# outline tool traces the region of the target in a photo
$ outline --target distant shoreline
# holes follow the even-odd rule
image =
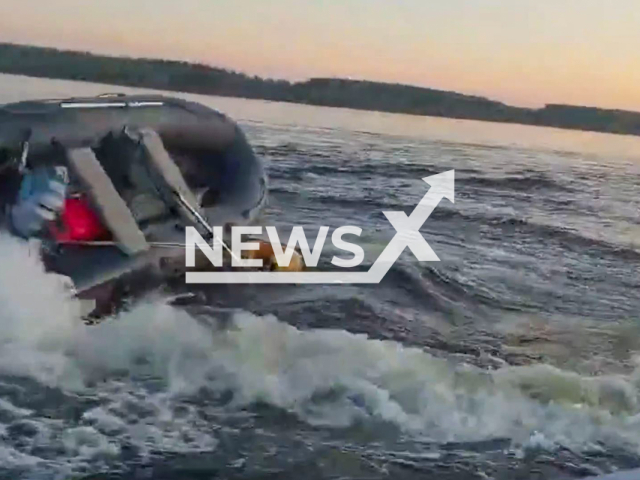
[[[83,81],[138,88],[146,88],[197,94],[256,99],[281,102],[382,112],[551,127],[575,130],[640,136],[640,112],[565,105],[548,105],[540,109],[516,107],[482,97],[407,85],[331,78],[318,78],[300,82],[261,78],[205,65],[174,61],[117,57],[39,47],[0,43],[0,73],[22,75],[32,77]]]

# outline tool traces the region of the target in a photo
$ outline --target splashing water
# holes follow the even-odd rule
[[[445,359],[390,341],[379,341],[340,330],[300,330],[271,316],[260,317],[241,311],[225,326],[214,318],[198,318],[158,300],[149,300],[95,327],[82,324],[78,302],[69,297],[63,278],[45,273],[41,264],[24,243],[6,236],[0,237],[0,248],[5,264],[0,276],[0,386],[4,397],[0,404],[1,468],[40,469],[62,475],[120,463],[125,445],[144,457],[156,452],[185,452],[214,451],[217,445],[216,428],[202,412],[213,406],[230,415],[263,403],[285,411],[316,427],[344,428],[358,423],[381,422],[429,442],[471,442],[507,437],[514,447],[554,448],[561,446],[576,449],[596,448],[599,443],[640,451],[639,371],[627,376],[584,377],[549,366],[508,367],[491,372]],[[62,408],[69,401],[78,412],[70,417]],[[204,392],[208,402],[198,403]]]

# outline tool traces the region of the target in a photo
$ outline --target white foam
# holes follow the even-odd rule
[[[2,270],[0,274],[0,348],[0,372],[17,375],[27,375],[47,384],[56,384],[67,366],[64,356],[64,349],[80,322],[78,302],[69,299],[67,283],[63,277],[44,274],[44,269],[37,255],[29,250],[28,245],[23,241],[0,233],[0,253],[2,260]]]
[[[120,452],[119,447],[92,427],[83,426],[65,430],[62,436],[62,443],[70,456],[77,457],[92,458],[98,456],[115,456]]]
[[[33,411],[28,409],[21,408],[14,405],[10,402],[4,399],[0,398],[0,410],[8,413],[16,417],[24,417],[29,415],[33,413]]]
[[[124,441],[137,446],[143,454],[155,450],[182,452],[216,449],[215,429],[188,400],[201,390],[234,393],[228,410],[243,408],[259,401],[287,410],[308,423],[337,427],[348,426],[355,422],[387,422],[429,441],[472,441],[506,437],[522,447],[552,449],[559,444],[580,450],[600,442],[640,450],[639,371],[629,376],[586,377],[544,365],[504,368],[490,372],[434,357],[421,350],[336,330],[300,330],[274,317],[262,317],[239,312],[227,328],[217,329],[159,300],[149,300],[114,319],[90,328],[81,324],[77,302],[66,297],[63,281],[44,272],[40,264],[18,240],[0,236],[0,249],[4,263],[0,276],[0,374],[25,376],[68,393],[77,392],[94,397],[99,405],[89,410],[73,425],[58,424],[16,404],[0,404],[15,414],[47,426],[49,433],[36,440],[62,446],[67,454],[59,466],[80,465],[91,459],[116,457]],[[1,443],[0,460],[28,465],[39,460],[26,451],[13,451]],[[145,385],[153,379],[153,390]]]

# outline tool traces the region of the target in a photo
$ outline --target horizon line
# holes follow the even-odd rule
[[[318,76],[304,77],[293,80],[260,75],[230,67],[216,65],[198,60],[191,60],[157,56],[138,56],[121,53],[102,53],[98,51],[86,50],[77,50],[66,48],[29,43],[7,42],[0,41],[0,45],[19,47],[34,48],[53,51],[57,52],[83,54],[99,57],[116,58],[137,61],[161,61],[199,66],[214,69],[223,70],[230,73],[259,78],[259,79],[280,82],[285,82],[290,84],[303,83],[315,80],[341,80],[386,85],[410,87],[438,92],[458,94],[466,97],[487,100],[513,108],[534,111],[553,106],[596,109],[604,111],[640,114],[640,110],[617,108],[602,107],[594,105],[582,105],[567,103],[543,103],[542,107],[532,107],[513,104],[486,96],[466,93],[455,90],[447,90],[419,84],[374,80],[358,77]]]

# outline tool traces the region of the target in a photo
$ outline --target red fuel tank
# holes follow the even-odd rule
[[[63,211],[58,222],[51,225],[51,232],[53,236],[58,242],[103,240],[109,238],[110,234],[99,218],[85,197],[81,196],[66,199]]]

